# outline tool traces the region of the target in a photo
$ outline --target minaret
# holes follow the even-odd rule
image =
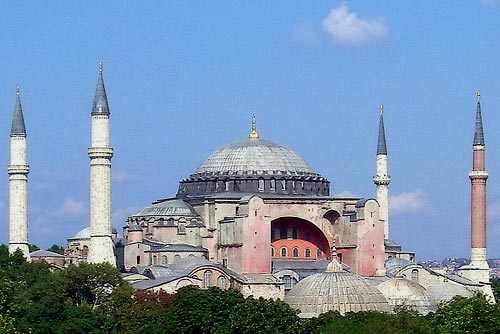
[[[488,173],[485,169],[485,145],[481,113],[480,94],[478,91],[477,96],[477,103],[476,120],[473,147],[473,167],[469,175],[471,182],[471,261],[470,265],[459,268],[462,275],[477,283],[489,283],[489,266],[487,262],[486,245],[486,182],[488,177]],[[482,291],[491,296],[492,294],[490,285],[485,285]]]
[[[91,239],[88,257],[88,262],[93,263],[99,263],[108,262],[116,266],[116,260],[114,254],[114,247],[111,235],[112,234],[111,211],[111,159],[113,155],[113,150],[110,146],[109,139],[109,118],[110,114],[102,73],[102,64],[100,61],[99,68],[98,80],[91,114],[92,118],[91,133],[91,146],[88,150],[88,155],[90,159],[90,229]]]
[[[384,221],[384,239],[389,239],[389,221],[388,198],[388,186],[390,182],[390,177],[388,174],[388,167],[387,152],[383,116],[383,104],[379,106],[380,113],[379,128],[376,161],[376,175],[373,179],[377,189],[376,192],[376,198],[380,206],[379,213],[380,220]]]
[[[9,252],[13,253],[19,248],[23,253],[29,262],[30,259],[28,244],[28,206],[27,187],[29,167],[26,163],[26,132],[23,114],[21,104],[19,87],[16,87],[16,100],[10,136],[10,163],[7,170],[9,175]]]

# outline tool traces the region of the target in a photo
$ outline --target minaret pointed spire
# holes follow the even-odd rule
[[[10,136],[26,136],[26,130],[24,120],[21,103],[20,98],[20,90],[19,86],[16,86],[16,100],[11,130]]]
[[[250,133],[249,136],[250,139],[257,139],[259,138],[259,134],[257,133],[256,126],[256,118],[255,114],[253,114],[252,119],[252,128]]]
[[[483,128],[481,110],[481,97],[480,92],[477,92],[476,97],[477,95],[477,104],[476,119],[475,130],[473,146],[483,146],[485,145]]]
[[[378,140],[377,151],[377,155],[387,155],[387,150],[386,146],[385,133],[383,117],[383,111],[384,107],[385,106],[381,105],[379,106],[380,114],[379,129]]]
[[[103,78],[103,63],[99,61],[99,71],[98,80],[96,88],[92,111],[92,115],[110,115],[109,107],[104,83]]]

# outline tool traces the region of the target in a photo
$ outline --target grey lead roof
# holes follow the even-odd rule
[[[13,117],[11,132],[10,136],[26,136],[26,132],[24,120],[21,103],[20,99],[19,88],[18,86],[16,89],[16,100]]]
[[[481,111],[481,107],[479,97],[477,103],[476,119],[475,130],[473,146],[483,146],[485,145],[482,121]]]
[[[385,131],[384,126],[383,115],[381,112],[380,114],[379,129],[378,140],[377,151],[377,155],[387,155],[386,141],[385,136]]]
[[[206,158],[196,170],[195,174],[208,174],[225,172],[234,173],[249,171],[284,172],[288,172],[294,174],[312,174],[316,175],[305,160],[296,153],[288,148],[260,138],[247,139],[219,148]]]
[[[102,74],[102,61],[99,64],[99,71],[98,80],[95,93],[92,110],[92,115],[105,115],[109,116],[110,114],[108,102]]]

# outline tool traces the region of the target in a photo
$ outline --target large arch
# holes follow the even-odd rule
[[[271,225],[271,243],[272,247],[275,251],[272,258],[279,259],[294,259],[309,260],[324,259],[331,256],[331,249],[327,238],[323,232],[314,224],[304,219],[296,217],[285,216],[272,220]]]

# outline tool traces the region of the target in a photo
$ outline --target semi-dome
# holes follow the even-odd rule
[[[254,117],[251,132],[248,138],[220,148],[211,153],[199,166],[195,172],[180,182],[177,197],[203,196],[224,193],[240,194],[251,194],[260,193],[278,195],[288,195],[329,196],[329,181],[313,171],[307,162],[299,155],[289,148],[260,138],[256,131]]]
[[[408,307],[422,314],[426,314],[432,310],[432,300],[430,296],[422,286],[416,282],[399,277],[395,277],[377,285],[378,290],[384,295],[391,307]]]
[[[132,215],[132,217],[143,216],[181,216],[196,217],[200,215],[195,211],[193,207],[184,201],[180,199],[171,199],[154,203],[151,205],[144,208],[138,212]]]
[[[305,318],[316,317],[323,313],[330,311],[337,311],[343,314],[348,312],[371,311],[390,312],[390,307],[383,295],[364,278],[359,275],[343,271],[340,263],[334,258],[327,268],[326,272],[312,275],[305,278],[296,284],[294,288],[286,295],[284,300],[292,307],[300,311],[299,316]]]
[[[270,173],[297,174],[301,175],[306,174],[314,174],[311,168],[303,158],[292,150],[284,146],[259,138],[250,138],[222,147],[216,150],[203,161],[195,172],[195,174],[219,174],[228,173],[241,174],[256,171],[260,171]]]

